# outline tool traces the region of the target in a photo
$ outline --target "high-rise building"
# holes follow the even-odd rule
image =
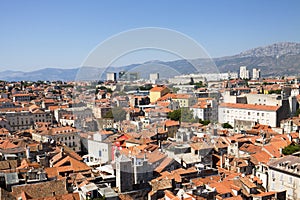
[[[112,72],[107,72],[106,75],[106,80],[109,81],[116,81],[116,76],[117,78],[116,73]]]
[[[243,79],[249,79],[250,78],[249,69],[248,71],[246,66],[241,66],[240,69],[240,78]]]
[[[125,74],[126,74],[126,71],[120,71],[119,73],[119,77],[117,78],[122,79],[123,79]]]
[[[253,80],[257,80],[261,78],[261,73],[260,69],[254,68],[253,69],[252,78]]]
[[[153,83],[155,83],[158,79],[159,81],[159,73],[151,73],[149,79],[150,77],[150,81]]]

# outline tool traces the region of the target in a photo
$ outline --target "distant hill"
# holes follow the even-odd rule
[[[236,55],[213,59],[221,72],[232,71],[238,71],[240,66],[245,65],[250,69],[255,68],[261,68],[263,76],[277,76],[296,75],[300,73],[300,43],[282,42],[284,43],[277,43],[263,47],[260,47],[248,50]]]
[[[73,69],[69,69],[49,68],[44,68],[46,69],[42,69],[34,71],[29,72],[15,71],[8,70],[6,71],[0,72],[0,80],[13,81],[25,80],[29,81],[46,80],[65,80],[63,81],[73,80],[76,75],[78,71],[78,68]]]
[[[181,60],[171,61],[165,62],[156,60],[143,63],[144,64],[135,64],[119,67],[110,67],[104,72],[134,71],[139,73],[142,78],[148,78],[150,73],[159,72],[161,78],[168,78],[178,74],[186,74],[198,72],[201,73],[209,73],[234,71],[239,72],[239,67],[245,65],[250,69],[255,68],[261,68],[263,76],[277,76],[296,75],[300,74],[300,43],[283,42],[281,43],[277,43],[263,47],[254,48],[240,53],[240,54],[213,59],[214,63],[209,59]],[[9,70],[0,72],[0,79],[9,81],[28,80],[32,81],[41,80],[65,80],[63,81],[82,79],[90,79],[99,80],[99,78],[102,74],[102,79],[105,79],[105,74],[101,68],[87,67],[82,68],[67,69],[51,68],[47,68],[30,72],[14,71]]]

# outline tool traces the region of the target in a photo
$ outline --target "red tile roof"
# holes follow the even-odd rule
[[[233,103],[222,103],[221,102],[220,107],[228,108],[245,109],[251,110],[268,111],[276,111],[281,107],[279,106],[275,106],[261,105],[249,104]]]

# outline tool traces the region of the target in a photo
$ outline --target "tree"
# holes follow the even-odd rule
[[[295,116],[299,116],[300,114],[300,109],[299,107],[296,111]]]
[[[172,120],[179,121],[181,118],[181,109],[177,109],[179,110],[175,110],[171,112],[169,112],[167,117]]]
[[[300,151],[300,145],[296,144],[290,144],[289,146],[285,147],[282,151],[283,154],[286,155],[290,155],[296,152]]]
[[[104,117],[103,115],[103,118],[107,118],[114,119],[116,121],[122,121],[126,119],[126,114],[127,114],[125,110],[121,107],[115,107],[113,108],[106,113]]]
[[[267,93],[272,94],[281,94],[282,89],[281,91],[281,89],[276,89],[278,90],[271,90]]]
[[[168,118],[172,120],[184,122],[190,122],[194,123],[198,121],[198,120],[193,117],[193,115],[192,111],[187,108],[180,108],[182,109],[175,110],[171,112],[168,113]]]
[[[181,121],[184,122],[190,122],[194,123],[198,122],[198,120],[194,118],[193,113],[193,111],[188,108],[181,108]]]
[[[204,120],[200,119],[199,122],[200,123],[204,125],[206,125],[210,124],[210,120]]]
[[[110,118],[110,119],[114,118],[112,110],[109,110],[104,116],[103,118]]]
[[[224,128],[233,129],[233,127],[228,123],[223,123],[222,126]]]
[[[153,85],[147,84],[143,86],[141,86],[140,85],[139,90],[150,90],[154,87],[151,86]]]

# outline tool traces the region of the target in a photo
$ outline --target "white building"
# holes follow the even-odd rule
[[[149,76],[149,78],[152,83],[156,83],[157,80],[159,80],[159,73],[151,73]]]
[[[106,80],[109,81],[116,81],[117,77],[116,73],[112,72],[107,72],[106,75]]]
[[[34,123],[34,121],[32,113],[28,111],[10,111],[12,112],[8,112],[2,113],[2,115],[8,122],[11,128],[10,132],[11,131],[15,131],[29,129]]]
[[[191,82],[191,80],[192,78],[195,83],[197,82],[201,82],[200,81],[204,83],[206,82],[206,78],[201,74],[190,74],[186,75],[181,75],[175,76],[172,78],[170,78],[168,79],[169,83],[176,84],[187,84]]]
[[[72,149],[76,152],[80,152],[81,151],[81,147],[80,138],[76,129],[72,127],[68,126],[62,127],[50,127],[44,124],[41,124],[39,128],[38,126],[32,133],[32,139],[39,142],[44,142],[55,141],[58,143],[64,144]]]
[[[218,119],[217,111],[218,112],[217,102],[215,99],[211,98],[202,98],[204,99],[200,101],[196,104],[194,106],[190,107],[190,110],[192,110],[194,118],[197,118],[203,120],[217,121]]]
[[[269,191],[286,191],[286,199],[289,200],[299,200],[300,198],[300,158],[295,156],[287,156],[280,158],[276,159],[272,159],[268,164],[269,165],[268,176],[269,174],[268,181],[268,187]]]
[[[255,80],[259,80],[261,77],[261,70],[256,68],[253,68],[252,73],[252,79]]]
[[[249,79],[250,78],[249,69],[248,71],[246,66],[241,66],[240,69],[240,78],[243,79]]]
[[[268,125],[272,127],[277,127],[279,124],[280,118],[284,116],[279,116],[280,106],[255,105],[251,104],[229,103],[221,103],[219,107],[218,115],[218,119],[219,123],[228,123],[232,125],[233,126],[235,126],[235,120],[253,121],[262,124]]]
[[[89,156],[94,158],[94,159],[99,161],[101,164],[110,162],[112,159],[112,147],[111,143],[102,142],[95,140],[90,140],[89,138],[88,143],[88,152]]]
[[[203,81],[201,82],[205,83],[208,81],[216,81],[233,79],[238,78],[238,74],[234,72],[229,72],[225,73],[205,73],[197,74],[179,75],[169,79],[169,83],[178,84],[186,84],[190,82],[191,80],[192,77],[195,83],[198,82]]]

